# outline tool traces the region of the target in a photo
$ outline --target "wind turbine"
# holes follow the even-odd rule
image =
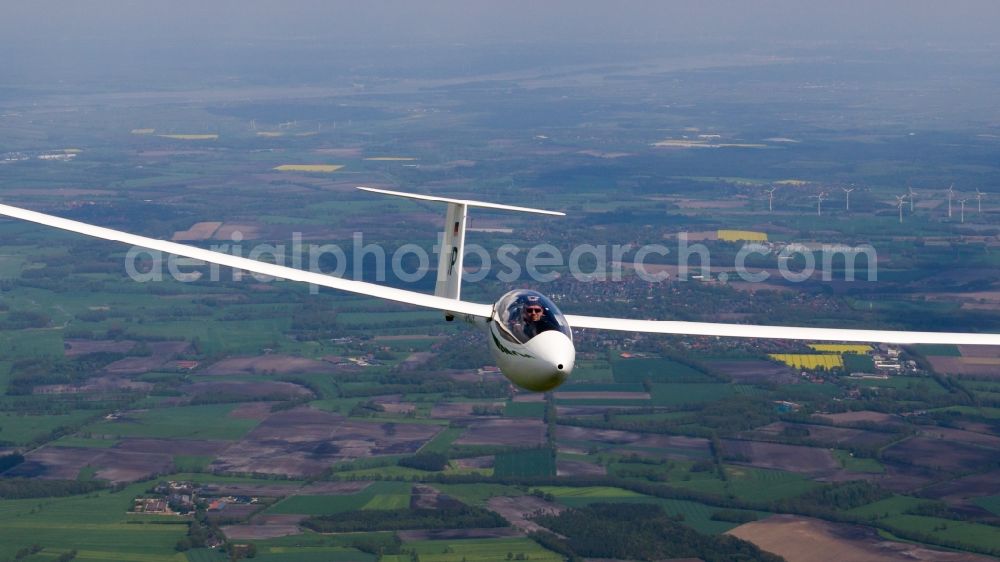
[[[777,188],[776,186],[773,186],[769,189],[765,191],[768,193],[769,212],[773,212],[773,195]]]
[[[846,211],[850,211],[850,193],[856,189],[853,185],[849,188],[842,188],[845,193],[846,197]]]
[[[951,218],[952,216],[952,200],[954,196],[954,183],[948,189],[948,217]]]
[[[978,206],[977,212],[981,215],[981,203],[983,194],[977,187],[976,189],[976,198]]]
[[[827,196],[826,192],[822,192],[819,194],[811,197],[817,198],[817,215],[821,217],[821,204],[824,199]]]
[[[910,206],[911,214],[913,214],[914,210],[914,201],[916,193],[911,186],[908,186],[908,194],[910,201]]]
[[[295,282],[308,283],[348,292],[440,311],[445,320],[473,324],[489,334],[485,342],[503,375],[519,387],[538,392],[549,391],[565,382],[573,371],[576,356],[572,328],[699,336],[721,336],[847,342],[877,342],[907,344],[943,344],[1000,345],[1000,333],[913,332],[669,321],[571,315],[563,315],[553,301],[535,290],[516,289],[503,295],[492,304],[461,300],[461,293],[465,233],[469,208],[482,208],[526,212],[538,215],[560,216],[564,213],[484,202],[391,191],[359,186],[361,190],[386,195],[447,204],[434,293],[430,294],[338,277],[167,241],[150,238],[1,204],[0,215],[90,236]],[[900,211],[904,199],[899,197]]]
[[[905,194],[900,196],[895,196],[897,200],[897,204],[899,212],[899,223],[902,224],[903,220],[903,209],[904,203],[907,197]]]
[[[964,214],[966,199],[961,199],[959,201],[961,205],[961,218],[959,222],[964,223]]]

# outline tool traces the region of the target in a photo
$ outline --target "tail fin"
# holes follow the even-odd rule
[[[505,205],[469,200],[454,199],[401,192],[358,186],[360,190],[424,201],[443,202],[448,204],[438,266],[435,296],[456,299],[460,299],[466,222],[469,207],[475,207],[559,216],[564,216],[565,213],[538,209]]]
[[[446,219],[438,262],[437,276],[434,295],[447,298],[460,299],[463,265],[465,232],[468,206],[466,204],[449,202],[446,214]]]

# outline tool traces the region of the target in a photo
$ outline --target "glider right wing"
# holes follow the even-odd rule
[[[1000,345],[1000,334],[980,333],[924,332],[883,330],[843,329],[717,323],[678,321],[663,321],[583,316],[566,314],[565,318],[572,328],[580,328],[666,334],[781,339],[816,341],[861,342],[873,342],[897,344],[939,344]]]

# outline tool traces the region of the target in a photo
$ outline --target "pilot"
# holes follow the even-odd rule
[[[555,328],[552,324],[551,320],[547,317],[545,309],[538,297],[530,294],[522,306],[522,316],[520,330],[524,335],[526,341],[532,338],[538,334]]]

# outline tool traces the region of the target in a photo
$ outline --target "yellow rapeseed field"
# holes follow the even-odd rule
[[[137,128],[131,130],[131,134],[138,135],[146,135],[153,134],[156,130],[153,128]]]
[[[724,241],[754,241],[763,242],[768,240],[767,234],[763,232],[738,230],[718,230],[717,235],[718,239]]]
[[[809,344],[809,347],[817,351],[822,352],[843,354],[845,353],[862,354],[866,354],[871,351],[871,347],[869,345],[861,344]]]
[[[280,137],[286,134],[282,132],[264,131],[258,131],[255,135],[262,137]]]
[[[841,356],[836,354],[769,354],[771,358],[784,363],[794,368],[807,370],[843,368],[843,361]]]
[[[334,172],[342,168],[342,165],[331,165],[309,164],[285,164],[274,167],[274,170],[281,171],[321,172]]]
[[[158,137],[180,140],[217,140],[219,136],[218,134],[162,134]]]

